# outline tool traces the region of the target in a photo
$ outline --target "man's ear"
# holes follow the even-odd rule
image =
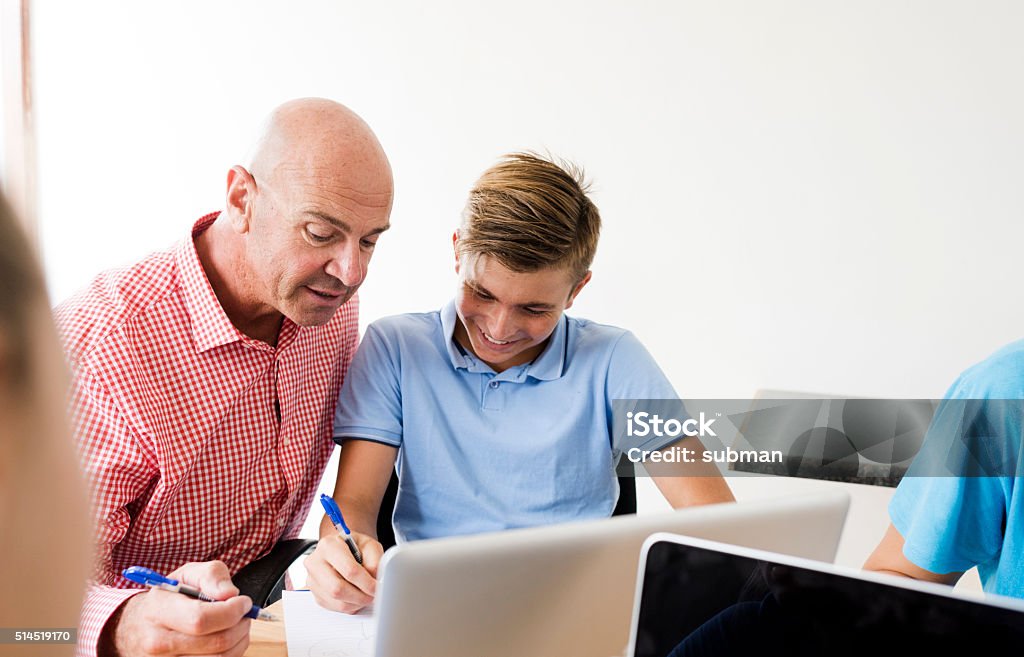
[[[253,210],[253,199],[256,189],[255,179],[243,166],[234,166],[228,171],[227,178],[226,209],[232,226],[238,233],[245,233],[250,230]]]
[[[565,306],[565,310],[571,308],[576,297],[585,286],[591,279],[593,272],[588,270],[584,276],[574,287]]]

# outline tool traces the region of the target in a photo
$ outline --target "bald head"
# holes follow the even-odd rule
[[[342,104],[323,98],[303,98],[287,102],[273,110],[265,121],[248,163],[248,169],[256,179],[276,184],[287,184],[297,176],[311,176],[332,180],[342,179],[343,186],[362,194],[387,196],[389,204],[392,193],[392,174],[386,155],[372,130],[359,116]]]
[[[274,344],[282,315],[302,326],[319,326],[329,321],[362,284],[379,237],[390,227],[393,186],[391,169],[383,149],[369,126],[347,107],[326,99],[309,98],[290,101],[275,109],[266,120],[246,166],[235,166],[228,172],[225,209],[212,227],[196,238],[197,250],[217,295],[233,323],[248,335]]]

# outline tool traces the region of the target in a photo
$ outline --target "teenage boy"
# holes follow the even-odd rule
[[[335,495],[364,557],[360,566],[328,520],[321,526],[321,543],[307,562],[308,584],[321,606],[352,613],[372,602],[381,547],[374,536],[377,513],[397,457],[400,485],[393,521],[399,541],[483,532],[611,515],[618,492],[614,464],[620,452],[612,435],[612,400],[677,398],[674,389],[640,342],[629,331],[563,315],[591,278],[590,267],[599,237],[600,215],[586,193],[581,173],[530,154],[513,154],[485,172],[471,191],[462,224],[453,237],[458,289],[455,299],[439,311],[386,318],[371,324],[353,361],[335,415],[334,439],[343,445]],[[712,466],[693,465],[654,480],[674,507],[733,500],[729,487]]]

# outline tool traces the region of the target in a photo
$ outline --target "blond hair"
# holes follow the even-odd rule
[[[597,208],[588,197],[589,188],[584,179],[582,169],[572,163],[547,159],[533,153],[524,152],[505,155],[479,178],[470,192],[459,231],[458,247],[460,255],[488,255],[514,272],[530,272],[549,267],[565,268],[579,281],[585,276],[594,258],[600,231],[600,217]]]

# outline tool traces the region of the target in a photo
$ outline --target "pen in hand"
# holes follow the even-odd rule
[[[362,565],[363,561],[361,553],[353,538],[349,529],[345,523],[339,507],[332,497],[325,494],[321,494],[320,501],[333,525],[345,541],[357,562]]]
[[[203,593],[198,589],[181,583],[177,580],[169,578],[150,569],[138,566],[133,566],[124,570],[122,574],[128,580],[156,589],[179,593],[194,599],[209,602],[216,602],[216,600]],[[268,621],[279,621],[277,617],[254,604],[244,617]]]

